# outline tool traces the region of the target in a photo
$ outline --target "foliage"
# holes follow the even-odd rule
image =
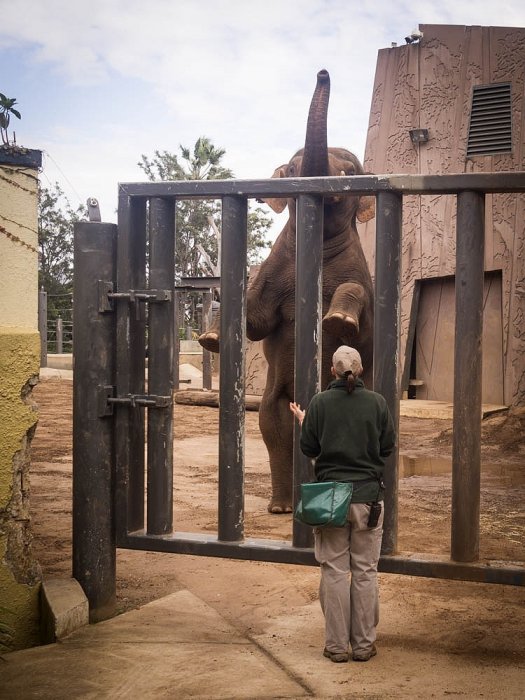
[[[17,101],[15,98],[7,98],[4,94],[0,93],[0,134],[4,145],[9,145],[8,128],[10,123],[10,119],[12,115],[21,120],[21,113],[13,107]]]
[[[58,183],[48,188],[40,186],[39,191],[38,237],[39,249],[39,287],[48,293],[48,318],[53,319],[71,307],[71,298],[73,278],[73,231],[74,223],[85,217],[85,207],[79,206],[77,210],[73,210]]]
[[[177,203],[176,220],[177,239],[176,254],[176,271],[182,276],[199,276],[213,274],[218,262],[218,237],[217,233],[220,229],[220,203],[216,201],[200,201],[184,200]],[[150,181],[161,180],[204,180],[233,178],[233,172],[221,164],[226,150],[215,147],[207,137],[199,137],[192,150],[181,145],[179,154],[156,150],[152,159],[142,155],[139,165]],[[249,212],[248,223],[248,262],[253,263],[260,261],[261,252],[270,245],[266,237],[271,225],[271,220],[259,206]]]

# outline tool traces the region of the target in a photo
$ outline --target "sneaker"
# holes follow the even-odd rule
[[[349,654],[344,652],[331,652],[325,648],[323,652],[323,656],[330,659],[333,663],[343,663],[348,662],[349,658]]]
[[[376,655],[377,655],[377,650],[375,644],[368,650],[355,652],[352,654],[352,658],[354,661],[365,662]]]

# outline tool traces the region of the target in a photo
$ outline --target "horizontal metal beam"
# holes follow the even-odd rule
[[[122,194],[137,197],[176,197],[181,199],[218,198],[229,195],[238,195],[255,198],[274,197],[295,197],[301,194],[367,194],[388,191],[404,194],[452,194],[468,190],[476,192],[496,193],[501,192],[525,192],[525,172],[474,173],[447,175],[387,175],[332,177],[264,179],[254,180],[234,180],[173,181],[148,183],[120,183],[119,187]]]
[[[512,565],[507,562],[495,561],[463,563],[455,562],[449,558],[425,554],[412,554],[404,556],[400,555],[380,556],[378,570],[383,573],[388,573],[444,579],[519,586],[525,586],[525,562],[521,565]]]
[[[220,277],[182,277],[175,288],[178,291],[188,290],[189,291],[197,289],[200,290],[209,290],[220,287]]]
[[[248,538],[240,542],[225,542],[207,534],[179,532],[161,536],[147,536],[144,531],[136,531],[119,540],[116,547],[140,550],[247,560],[266,561],[270,562],[313,566],[317,565],[314,555],[313,549],[294,547],[289,541]],[[385,555],[380,557],[378,570],[382,573],[400,574],[425,577],[519,586],[525,586],[525,563],[521,565],[511,565],[505,562],[495,561],[468,563],[457,563],[446,557],[420,554],[409,555]]]

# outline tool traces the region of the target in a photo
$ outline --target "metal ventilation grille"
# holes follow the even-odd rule
[[[500,83],[483,86],[474,86],[473,91],[472,104],[467,147],[467,157],[483,154],[488,155],[495,153],[508,152],[512,151],[511,114],[511,83]]]

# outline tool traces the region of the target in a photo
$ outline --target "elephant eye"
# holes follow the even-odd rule
[[[295,165],[293,163],[288,165],[288,175],[293,177],[294,176],[296,171],[295,169]]]

